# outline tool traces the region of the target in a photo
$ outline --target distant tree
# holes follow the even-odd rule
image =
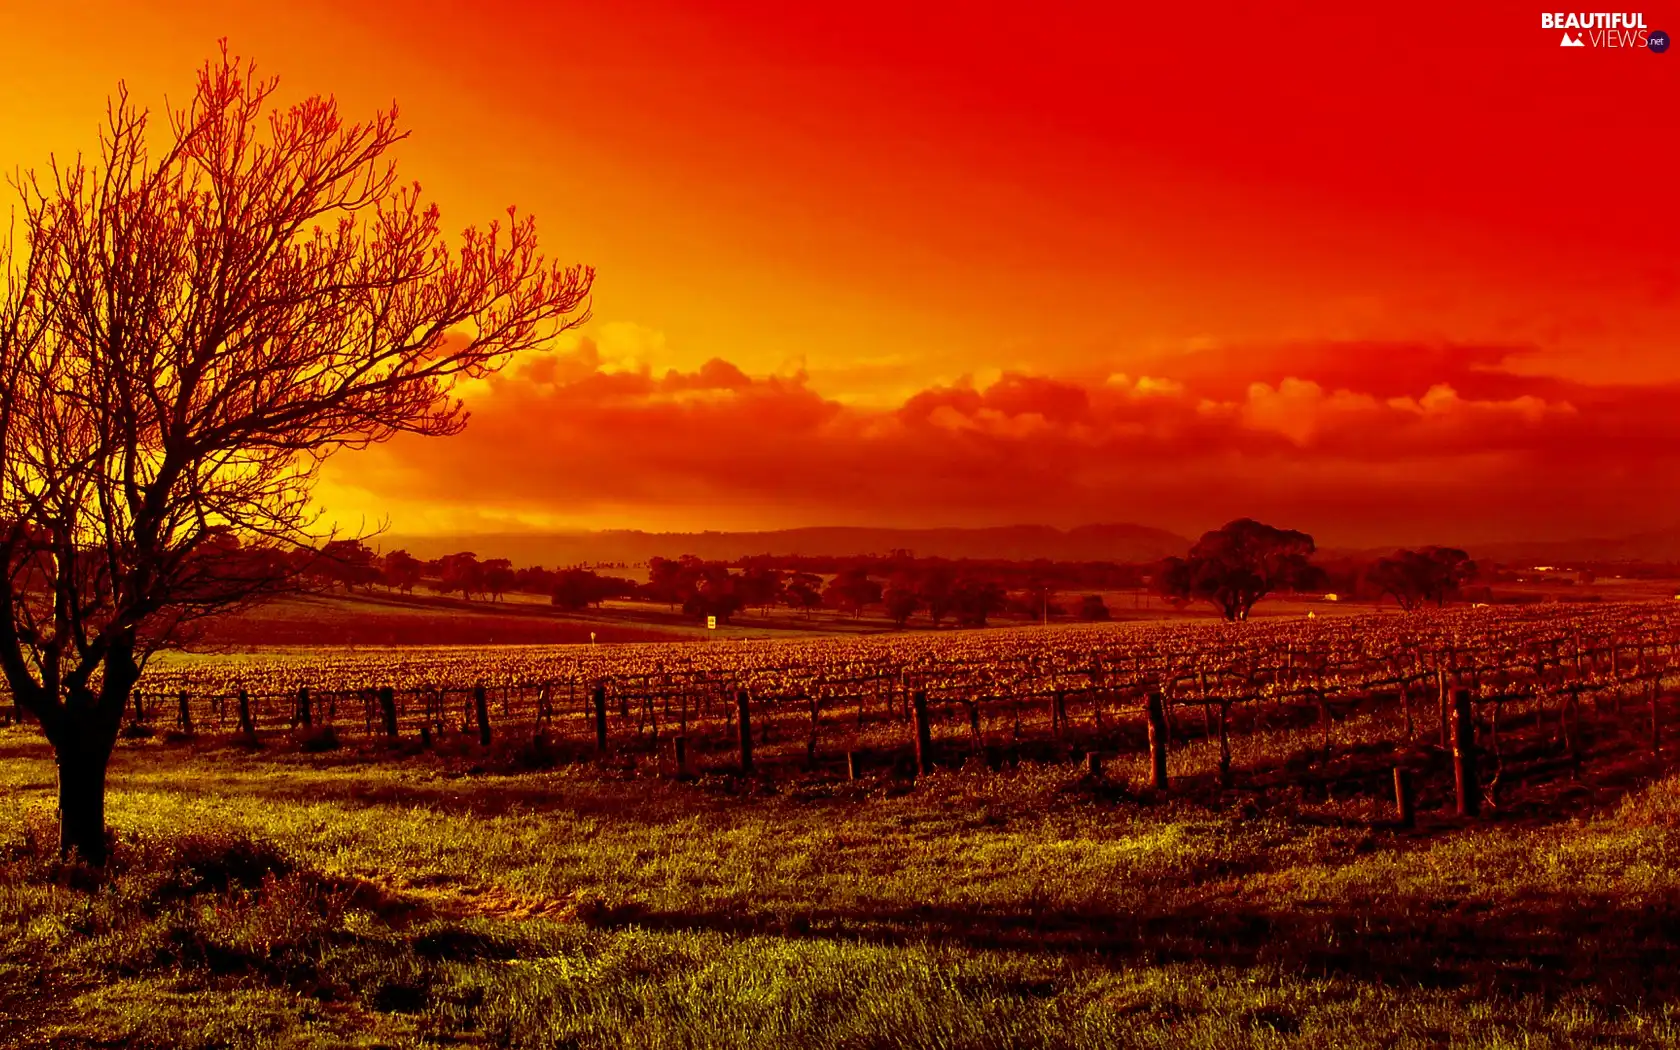
[[[515,574],[514,589],[521,593],[534,594],[552,594],[558,582],[558,574],[540,566],[532,566],[518,569]]]
[[[601,579],[595,572],[574,568],[557,572],[550,598],[554,606],[570,610],[580,610],[599,602],[603,594]]]
[[[405,550],[398,550],[385,555],[381,562],[381,578],[387,589],[398,590],[409,595],[422,576],[422,564]]]
[[[714,617],[721,623],[727,623],[744,605],[742,597],[736,590],[740,577],[730,573],[723,562],[699,563],[695,569],[692,586],[686,589],[683,605],[684,613],[702,620]]]
[[[882,597],[883,604],[888,615],[899,628],[903,628],[909,620],[922,606],[922,599],[912,586],[908,586],[894,582],[884,589]]]
[[[856,619],[865,608],[881,601],[883,589],[879,583],[871,579],[864,568],[850,568],[836,575],[823,591],[824,604],[841,611],[849,613]]]
[[[1392,596],[1403,609],[1410,611],[1432,601],[1438,606],[1458,595],[1463,585],[1475,577],[1478,568],[1466,552],[1457,548],[1429,547],[1422,550],[1401,550],[1374,563],[1367,574],[1368,583],[1381,595]]]
[[[513,588],[517,580],[517,576],[510,560],[506,559],[491,559],[482,563],[482,577],[484,590],[496,601],[501,601],[505,593]]]
[[[964,577],[955,584],[950,595],[952,608],[961,625],[982,627],[986,626],[989,616],[1004,609],[1007,604],[1007,594],[1000,584],[992,580],[975,577]]]
[[[464,599],[470,601],[474,593],[482,593],[485,589],[485,579],[484,566],[473,552],[461,552],[446,556],[440,560],[440,590],[444,593],[461,592]]]
[[[1228,621],[1246,620],[1254,604],[1272,592],[1285,589],[1305,590],[1322,581],[1322,573],[1309,560],[1315,549],[1312,537],[1299,531],[1279,529],[1245,517],[1203,535],[1185,558],[1166,558],[1157,577],[1161,594],[1176,601],[1201,600],[1213,604]]]
[[[936,629],[945,617],[953,611],[953,601],[954,575],[946,565],[936,565],[927,569],[917,582],[917,593],[928,614],[933,625]]]
[[[767,615],[768,609],[781,601],[785,593],[785,583],[783,575],[779,570],[758,566],[750,566],[735,579],[735,587],[744,607],[760,609],[761,615]]]
[[[1089,594],[1082,597],[1078,615],[1080,620],[1088,622],[1108,621],[1112,616],[1109,609],[1101,596],[1097,594]]]
[[[820,577],[814,574],[805,572],[795,572],[789,577],[786,585],[784,601],[791,607],[802,611],[808,620],[812,611],[823,606],[824,602],[820,590],[822,581]]]
[[[311,574],[325,586],[341,585],[352,591],[358,587],[368,589],[380,579],[380,572],[375,563],[376,555],[358,539],[342,539],[328,542],[322,549],[314,564]]]
[[[655,556],[648,561],[648,581],[642,588],[644,595],[650,599],[675,607],[684,600],[684,578],[692,574],[684,562]]]

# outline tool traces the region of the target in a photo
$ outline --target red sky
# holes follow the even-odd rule
[[[1132,520],[1194,533],[1248,513],[1342,544],[1615,534],[1680,524],[1680,270],[1675,213],[1680,51],[1561,47],[1532,4],[1260,5],[707,3],[71,4],[3,16],[14,49],[0,69],[0,159],[10,168],[90,146],[105,96],[120,76],[140,99],[183,98],[219,36],[281,78],[283,97],[329,91],[355,116],[396,99],[413,134],[399,160],[459,227],[492,219],[510,202],[537,216],[550,253],[598,267],[593,321],[574,339],[467,393],[474,416],[465,434],[445,441],[405,440],[333,463],[319,496],[347,524],[387,517],[399,533],[539,527],[749,528],[831,523],[941,525]],[[1680,5],[1643,9],[1647,26],[1680,31]]]

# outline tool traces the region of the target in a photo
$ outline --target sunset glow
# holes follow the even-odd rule
[[[1138,521],[1194,534],[1240,514],[1287,521],[1329,543],[1457,541],[1632,533],[1680,521],[1680,299],[1672,213],[1678,56],[1596,47],[1562,50],[1530,6],[1422,4],[1386,12],[1351,4],[1281,13],[1238,4],[1171,5],[845,6],[710,2],[649,4],[216,5],[89,4],[6,13],[14,51],[1,71],[0,137],[10,167],[37,167],[95,145],[95,122],[118,79],[148,105],[182,97],[219,36],[282,80],[282,98],[332,92],[351,116],[397,101],[412,135],[399,158],[456,227],[488,221],[512,203],[537,216],[547,252],[597,267],[592,322],[559,346],[465,392],[474,419],[458,439],[399,441],[335,461],[317,495],[332,517],[415,533],[540,527],[738,529],[824,524],[929,525]]]

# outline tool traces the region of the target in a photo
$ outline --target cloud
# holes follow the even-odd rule
[[[1630,531],[1671,523],[1680,512],[1680,388],[1592,386],[1514,371],[1521,348],[1346,344],[1211,350],[1153,362],[1135,379],[1119,373],[1088,379],[1009,372],[984,385],[968,380],[926,388],[887,408],[853,406],[819,393],[804,373],[752,376],[726,360],[711,360],[690,371],[607,363],[596,344],[584,339],[570,353],[537,356],[492,379],[469,403],[473,416],[464,434],[447,440],[403,439],[335,466],[336,478],[364,489],[367,498],[511,520],[657,522],[723,528],[829,522],[924,524],[1137,520],[1195,530],[1244,513],[1320,530],[1342,542]]]

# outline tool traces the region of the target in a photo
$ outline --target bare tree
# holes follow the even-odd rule
[[[400,184],[388,153],[404,138],[394,107],[363,123],[346,122],[330,98],[312,97],[284,109],[271,104],[277,82],[228,54],[202,67],[191,103],[156,123],[119,88],[109,107],[96,160],[59,163],[20,178],[19,224],[4,246],[0,314],[0,639],[0,668],[19,705],[38,719],[58,758],[61,849],[103,864],[105,772],[126,702],[147,658],[198,620],[286,588],[301,561],[290,552],[321,541],[308,499],[321,464],[337,450],[361,448],[401,433],[450,436],[467,422],[454,383],[483,376],[585,319],[593,270],[545,262],[529,217],[466,230],[452,247],[417,185]]]

